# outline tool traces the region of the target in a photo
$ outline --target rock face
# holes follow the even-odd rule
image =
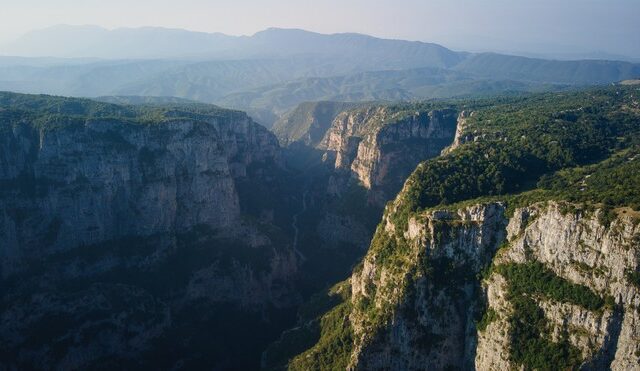
[[[513,355],[514,342],[518,341],[511,324],[524,299],[540,311],[545,327],[541,337],[552,344],[567,344],[568,349],[575,349],[577,364],[586,369],[606,369],[623,370],[638,369],[640,362],[639,310],[640,288],[630,280],[629,272],[637,272],[640,265],[640,226],[637,219],[622,214],[607,226],[600,220],[601,210],[580,210],[570,204],[548,202],[517,209],[513,216],[508,216],[502,203],[481,204],[452,211],[432,211],[410,218],[398,241],[398,224],[386,217],[361,268],[356,270],[350,280],[352,290],[350,322],[353,329],[353,344],[349,359],[349,369],[441,369],[445,368],[489,370],[519,368],[518,357]],[[509,266],[542,266],[547,276],[601,301],[598,308],[590,307],[569,296],[561,297],[555,292],[535,291],[535,282],[524,296],[508,288],[517,283],[499,268]],[[389,256],[389,246],[403,246],[400,254]]]
[[[354,334],[354,350],[350,359],[350,369],[442,369],[449,367],[470,369],[473,364],[475,352],[475,312],[479,309],[476,300],[481,290],[474,275],[489,264],[499,242],[505,238],[504,205],[497,204],[480,205],[455,212],[434,212],[409,221],[404,237],[407,248],[402,257],[388,257],[374,250],[366,257],[361,271],[356,271],[351,279],[353,311],[350,317]],[[387,219],[384,230],[378,230],[377,242],[395,238],[394,223]],[[373,310],[375,317],[369,315]]]
[[[613,298],[615,306],[593,311],[571,303],[553,301],[548,298],[535,298],[551,328],[551,337],[555,340],[560,338],[562,331],[567,329],[569,342],[578,349],[586,369],[599,369],[630,370],[640,368],[640,331],[639,320],[640,288],[630,281],[628,273],[637,271],[640,264],[640,224],[630,216],[622,216],[605,226],[598,218],[601,210],[590,212],[566,210],[566,205],[551,203],[516,210],[507,227],[509,245],[496,258],[494,264],[539,262],[559,277],[571,282],[588,288],[598,296]],[[507,348],[502,335],[504,329],[509,329],[509,302],[505,298],[504,285],[499,284],[502,278],[498,272],[487,281],[488,307],[494,310],[497,319],[489,324],[485,331],[480,332],[476,364],[480,370],[487,367],[496,368],[509,364]]]
[[[441,154],[445,155],[451,152],[458,147],[468,141],[473,140],[473,136],[464,133],[468,125],[467,123],[468,119],[474,115],[475,112],[463,111],[459,113],[457,120],[457,124],[454,139],[452,144],[443,150]]]
[[[49,106],[99,111],[109,110],[129,112],[115,118],[63,116],[38,111],[35,122],[31,112],[5,113],[0,122],[0,325],[0,369],[82,369],[99,367],[152,368],[255,368],[265,341],[289,323],[284,314],[300,300],[294,286],[298,262],[286,238],[282,238],[269,207],[246,210],[249,202],[244,186],[276,191],[270,182],[280,173],[280,151],[275,136],[240,112],[193,107],[183,111],[166,108],[135,109],[80,100],[47,97]],[[35,106],[37,97],[17,96]],[[257,339],[250,334],[256,331],[264,335]],[[264,191],[262,197],[279,197]]]
[[[254,163],[278,161],[278,148],[274,137],[251,121],[246,115],[239,113],[226,120],[212,118],[210,122],[177,121],[154,125],[141,125],[93,119],[61,130],[35,130],[24,124],[13,128],[12,132],[1,137],[0,150],[5,160],[0,168],[0,180],[8,184],[14,182],[16,187],[4,191],[0,200],[0,238],[3,242],[0,252],[2,276],[6,276],[31,258],[42,258],[51,253],[129,236],[146,236],[161,233],[182,233],[200,225],[215,229],[226,229],[238,224],[240,209],[234,179],[246,175],[246,167]]]
[[[286,146],[296,143],[301,143],[307,146],[316,147],[320,142],[336,117],[341,112],[353,109],[366,104],[362,103],[338,102],[323,101],[321,102],[306,102],[301,104],[274,123],[272,130],[278,138],[281,145]]]
[[[370,191],[370,198],[376,205],[383,205],[399,191],[406,178],[420,162],[438,155],[446,146],[450,145],[454,137],[457,123],[456,112],[448,109],[428,111],[424,110],[412,111],[408,109],[399,110],[384,106],[376,106],[341,113],[336,117],[331,127],[318,147],[326,151],[323,158],[341,172],[350,174]]]

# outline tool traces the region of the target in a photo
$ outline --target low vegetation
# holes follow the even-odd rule
[[[320,307],[313,309],[307,304],[303,313],[309,316],[319,313],[312,321],[317,323],[319,327],[319,337],[313,346],[291,360],[288,365],[290,370],[337,370],[346,369],[349,359],[353,342],[353,331],[349,319],[349,314],[351,310],[350,293],[350,286],[344,282],[335,286],[326,294],[311,301],[311,305]],[[323,315],[320,310],[328,305],[333,306]],[[309,319],[309,317],[300,320]]]
[[[43,95],[29,95],[4,92],[0,92],[0,132],[16,125],[26,123],[39,130],[52,130],[74,126],[82,126],[88,121],[96,120],[107,121],[129,124],[154,124],[185,119],[196,121],[225,120],[245,116],[242,112],[220,108],[212,105],[193,103],[157,105],[144,105],[134,106],[110,104],[91,100]]]
[[[516,364],[523,365],[525,369],[538,370],[575,369],[582,363],[581,352],[569,342],[567,328],[558,341],[551,340],[550,327],[543,311],[534,300],[546,299],[554,302],[567,303],[581,306],[589,310],[598,311],[613,305],[613,298],[609,297],[603,299],[586,287],[572,283],[558,276],[538,262],[531,262],[523,264],[508,264],[495,267],[495,271],[505,277],[508,283],[508,293],[507,297],[513,308],[513,312],[509,318],[511,344],[510,348],[511,358]]]
[[[575,284],[559,277],[541,263],[537,262],[522,264],[509,264],[496,267],[496,271],[507,279],[509,283],[509,297],[533,295],[540,295],[547,299],[558,302],[565,302],[584,307],[586,309],[593,311],[602,309],[606,301],[594,293],[587,287]]]

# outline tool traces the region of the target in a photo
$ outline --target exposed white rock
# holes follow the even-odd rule
[[[468,126],[468,119],[473,116],[474,112],[462,111],[458,116],[457,120],[457,124],[454,138],[453,143],[449,146],[442,150],[441,154],[445,155],[457,148],[464,143],[473,140],[473,137],[470,135],[465,135],[465,131]]]
[[[352,369],[441,369],[448,366],[459,367],[468,367],[473,364],[475,345],[475,334],[473,322],[473,313],[476,309],[473,301],[478,289],[471,280],[452,281],[453,286],[441,282],[436,284],[428,277],[420,273],[425,260],[443,259],[451,264],[455,274],[470,275],[475,281],[475,274],[490,261],[497,244],[505,238],[504,206],[499,203],[480,205],[452,212],[446,211],[430,212],[409,220],[405,238],[411,250],[402,252],[402,265],[381,263],[375,253],[370,253],[365,259],[361,270],[355,272],[351,279],[353,311],[350,317],[355,337],[351,363]],[[372,328],[367,312],[359,312],[358,303],[363,296],[373,300],[373,305],[390,319],[380,328]],[[445,225],[451,226],[450,233],[441,233]],[[459,292],[459,296],[452,296],[450,289]],[[413,287],[411,293],[406,291],[407,284]]]
[[[539,299],[538,303],[551,323],[555,324],[556,337],[560,326],[569,325],[570,342],[580,349],[590,368],[610,367],[615,370],[640,369],[640,329],[639,324],[640,290],[627,280],[627,272],[637,270],[640,263],[640,226],[631,216],[620,216],[607,226],[598,221],[601,210],[588,212],[577,208],[570,204],[550,202],[516,210],[508,226],[510,246],[496,258],[496,264],[511,262],[521,263],[538,260],[559,276],[571,282],[585,286],[602,296],[612,296],[619,307],[620,314],[609,311],[598,313],[565,303],[554,303]]]
[[[453,110],[420,111],[408,115],[404,112],[393,112],[386,106],[373,106],[362,109],[344,112],[338,115],[318,147],[326,151],[324,157],[325,161],[333,161],[333,167],[352,176],[369,191],[371,200],[381,206],[399,190],[407,176],[413,171],[418,163],[435,156],[446,146],[452,143],[457,125],[456,114]]]
[[[482,288],[476,286],[480,272],[490,264],[540,262],[562,279],[587,287],[602,298],[612,296],[617,305],[592,311],[570,303],[556,302],[543,297],[531,296],[549,322],[549,340],[558,341],[567,331],[569,342],[581,352],[586,369],[640,370],[640,314],[639,289],[628,281],[627,272],[637,270],[640,263],[640,225],[632,217],[621,215],[608,226],[600,222],[600,210],[582,210],[571,204],[548,202],[517,209],[512,217],[505,215],[505,206],[499,203],[482,204],[453,211],[431,211],[409,219],[404,233],[405,249],[391,260],[374,249],[365,257],[363,264],[351,277],[352,307],[350,318],[354,334],[353,348],[350,359],[350,369],[441,369],[448,366],[467,369],[501,370],[521,367],[512,362],[510,355],[511,344],[509,319],[514,310],[507,294],[508,281],[495,272],[482,281]],[[482,331],[477,332],[473,313],[484,301],[494,317]],[[422,273],[421,267],[440,257],[439,264],[446,264],[433,272],[449,272],[443,277]],[[386,217],[379,232],[397,239],[397,227]],[[459,278],[465,272],[469,274],[469,281]],[[496,250],[501,245],[505,246],[495,255]]]

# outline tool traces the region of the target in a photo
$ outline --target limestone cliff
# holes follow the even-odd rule
[[[172,120],[158,125],[141,125],[102,119],[91,119],[79,124],[56,130],[34,129],[26,123],[18,124],[1,137],[0,150],[4,160],[0,170],[0,180],[14,187],[4,189],[0,201],[0,238],[3,242],[0,252],[2,275],[5,276],[32,258],[42,259],[51,253],[129,236],[141,236],[172,232],[185,232],[199,225],[205,225],[213,229],[223,229],[235,226],[241,216],[234,179],[246,175],[246,167],[254,163],[278,161],[278,148],[274,137],[240,112],[227,119],[211,118],[204,121]]]
[[[246,114],[202,105],[147,107],[116,106],[84,100],[3,93],[0,97],[0,265],[2,293],[0,301],[0,368],[55,369],[80,369],[115,366],[127,368],[170,368],[174,367],[255,368],[265,340],[289,321],[282,315],[300,300],[294,284],[299,262],[276,219],[286,219],[287,198],[279,196],[274,179],[282,176],[280,152],[275,136],[251,120]],[[264,198],[273,199],[273,204],[253,202],[247,188],[262,192]],[[254,339],[249,333],[259,330],[265,337]]]
[[[492,202],[452,209],[419,213],[402,223],[389,212],[378,230],[366,258],[345,284],[350,293],[339,306],[323,316],[323,340],[290,362],[290,369],[303,369],[309,365],[309,360],[331,358],[330,364],[344,364],[347,369],[473,369],[484,370],[545,368],[550,364],[564,368],[629,370],[638,368],[640,361],[639,311],[640,289],[633,275],[640,267],[640,218],[623,212],[607,226],[601,221],[602,209],[577,209],[573,204],[550,202],[533,204],[508,213],[505,202]],[[325,325],[336,311],[346,311],[343,329],[339,330]],[[340,335],[340,348],[332,350],[339,340],[329,340]],[[331,357],[321,355],[331,351]]]
[[[354,309],[349,317],[353,327],[354,345],[349,364],[352,369],[441,369],[449,367],[470,369],[473,364],[475,335],[474,320],[480,304],[477,299],[480,294],[476,275],[489,264],[496,249],[505,234],[504,205],[497,203],[476,206],[454,212],[440,211],[423,214],[408,221],[407,230],[397,237],[397,226],[388,217],[379,229],[361,270],[356,270],[350,280],[352,291],[352,305]],[[396,247],[400,249],[402,244],[402,251],[389,251]]]
[[[301,143],[307,146],[316,147],[320,142],[336,117],[342,112],[366,105],[365,103],[340,102],[323,101],[319,102],[308,102],[302,103],[274,123],[272,130],[278,138],[281,145],[288,146],[297,143]]]
[[[542,292],[538,293],[533,290],[532,299],[542,312],[548,324],[548,334],[541,334],[558,343],[565,341],[574,349],[584,369],[598,369],[629,370],[640,368],[640,314],[638,310],[640,302],[640,289],[631,277],[640,268],[640,226],[638,218],[623,212],[607,226],[601,221],[602,210],[588,211],[573,208],[565,204],[550,203],[534,205],[516,210],[507,227],[507,242],[496,257],[493,264],[498,267],[513,264],[525,265],[537,262],[561,279],[586,288],[599,297],[611,300],[598,308],[589,306],[569,298],[562,300]],[[520,309],[509,303],[509,283],[500,269],[496,269],[484,282],[488,303],[493,318],[483,330],[479,332],[476,365],[477,369],[498,368],[515,363],[508,356],[514,342],[505,342],[505,337],[514,332],[513,311]]]
[[[445,155],[449,153],[463,144],[473,139],[473,136],[466,133],[466,130],[468,126],[467,122],[469,118],[473,117],[474,113],[475,112],[463,111],[459,113],[457,120],[457,124],[453,142],[452,144],[444,149],[441,154]]]
[[[413,110],[407,107],[373,106],[357,110],[343,112],[337,116],[318,148],[325,150],[324,160],[332,164],[336,170],[350,174],[369,191],[370,198],[376,205],[383,205],[399,191],[406,178],[420,162],[438,155],[446,146],[450,145],[455,135],[457,123],[455,110],[449,109],[427,110],[423,109]]]
[[[640,227],[637,219],[623,215],[607,227],[597,220],[600,211],[564,210],[569,205],[553,203],[538,204],[516,210],[512,217],[506,216],[503,204],[478,204],[452,212],[444,211],[429,212],[409,220],[404,235],[407,250],[396,261],[377,250],[369,252],[361,270],[355,272],[351,279],[353,309],[350,318],[354,334],[354,349],[350,357],[350,367],[356,369],[442,369],[448,367],[485,370],[520,367],[519,358],[513,354],[515,348],[528,342],[517,343],[518,329],[513,328],[518,308],[510,302],[522,299],[508,288],[509,282],[500,272],[502,266],[540,264],[560,282],[581,287],[605,303],[611,297],[611,304],[585,308],[583,304],[570,297],[559,297],[530,287],[534,307],[542,311],[541,321],[547,322],[547,332],[538,335],[551,344],[563,344],[576,351],[576,365],[592,369],[612,368],[618,370],[636,369],[640,363],[640,338],[638,334],[638,304],[640,289],[629,282],[628,273],[639,269]],[[388,220],[382,235],[393,231],[395,225]],[[478,315],[482,310],[486,315],[481,321]],[[485,296],[489,307],[482,309]],[[487,270],[490,264],[498,269]]]

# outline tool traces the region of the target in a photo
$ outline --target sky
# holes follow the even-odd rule
[[[325,33],[356,32],[382,37],[435,42],[456,50],[540,53],[573,53],[598,52],[640,58],[640,0],[32,0],[0,0],[0,43],[7,42],[31,30],[60,24],[83,25],[99,25],[107,28],[157,26],[208,32],[220,32],[232,35],[249,35],[269,27],[298,28]]]

